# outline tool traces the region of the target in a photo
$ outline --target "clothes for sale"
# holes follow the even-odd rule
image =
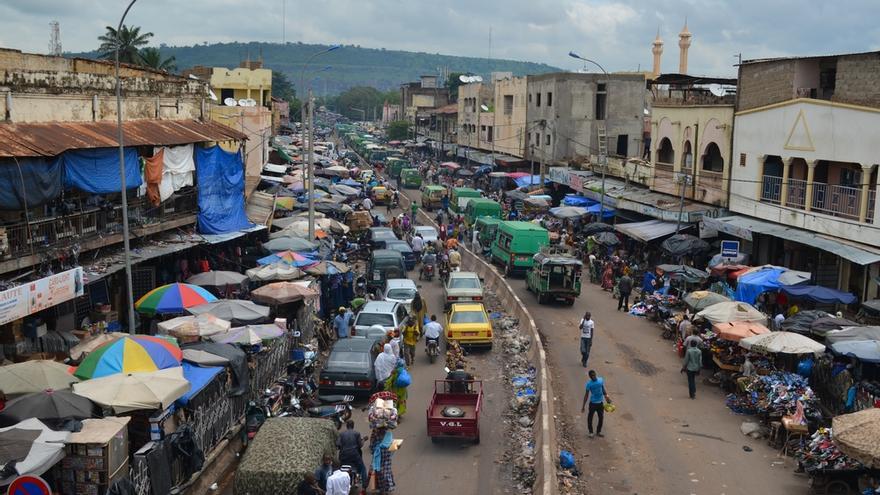
[[[817,400],[813,391],[809,386],[806,379],[796,374],[777,371],[768,375],[752,377],[751,381],[745,386],[746,394],[731,394],[727,397],[726,404],[733,411],[740,414],[748,414],[767,413],[780,416],[795,413],[798,401],[802,402],[807,417],[819,417],[816,407]]]
[[[857,461],[843,454],[832,441],[832,428],[819,428],[811,437],[810,441],[805,445],[796,453],[796,457],[805,471],[808,473],[819,470],[845,470],[862,469],[863,465]]]

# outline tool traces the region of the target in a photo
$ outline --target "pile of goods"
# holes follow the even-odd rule
[[[849,470],[860,469],[863,467],[861,463],[843,454],[832,441],[832,428],[819,428],[812,436],[809,443],[799,450],[796,456],[802,467],[808,473],[820,470]]]
[[[746,394],[730,394],[726,401],[727,406],[737,414],[752,414],[765,413],[778,416],[795,413],[798,401],[803,403],[806,416],[815,417],[819,415],[815,407],[816,398],[806,379],[796,374],[784,372],[775,372],[768,375],[753,377],[751,382],[745,388]]]
[[[390,392],[381,392],[374,394],[371,398],[368,413],[369,424],[371,429],[384,428],[392,429],[397,427],[398,421],[398,412],[395,403],[397,399],[396,395]]]

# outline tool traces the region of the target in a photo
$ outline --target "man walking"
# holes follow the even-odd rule
[[[402,336],[404,347],[404,358],[407,366],[411,366],[414,362],[415,348],[420,336],[417,324],[414,317],[410,315],[403,324]]]
[[[363,461],[362,452],[364,442],[360,433],[354,429],[355,425],[353,420],[349,419],[346,423],[346,430],[340,434],[337,440],[337,444],[341,464],[350,466],[359,473],[363,489],[366,490],[368,484],[368,480],[366,467]]]
[[[589,399],[589,410],[587,418],[588,434],[590,438],[594,438],[593,421],[594,414],[598,414],[598,422],[596,427],[595,434],[600,437],[604,437],[601,431],[603,426],[604,418],[604,402],[612,403],[605,388],[604,378],[598,377],[595,370],[590,370],[588,374],[590,379],[586,382],[581,412],[585,411],[587,402]]]
[[[592,342],[594,326],[594,322],[591,318],[591,313],[587,310],[579,324],[579,326],[581,333],[580,344],[581,362],[583,367],[587,367],[587,364],[590,353]]]
[[[695,399],[696,388],[695,379],[702,367],[702,352],[698,347],[697,340],[691,340],[686,352],[681,372],[683,373],[687,372],[688,386],[690,399]]]
[[[633,285],[633,280],[628,273],[624,273],[624,275],[619,279],[618,284],[619,300],[617,309],[627,312],[629,311],[629,300]]]

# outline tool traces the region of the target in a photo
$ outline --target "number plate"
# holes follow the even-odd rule
[[[335,384],[336,386],[345,387],[353,387],[355,382],[351,381],[336,381]]]
[[[478,336],[478,332],[463,332],[462,335],[465,336]]]

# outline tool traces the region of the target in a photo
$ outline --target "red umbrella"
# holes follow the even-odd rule
[[[456,170],[462,167],[458,164],[454,162],[444,162],[439,166],[452,170]]]

